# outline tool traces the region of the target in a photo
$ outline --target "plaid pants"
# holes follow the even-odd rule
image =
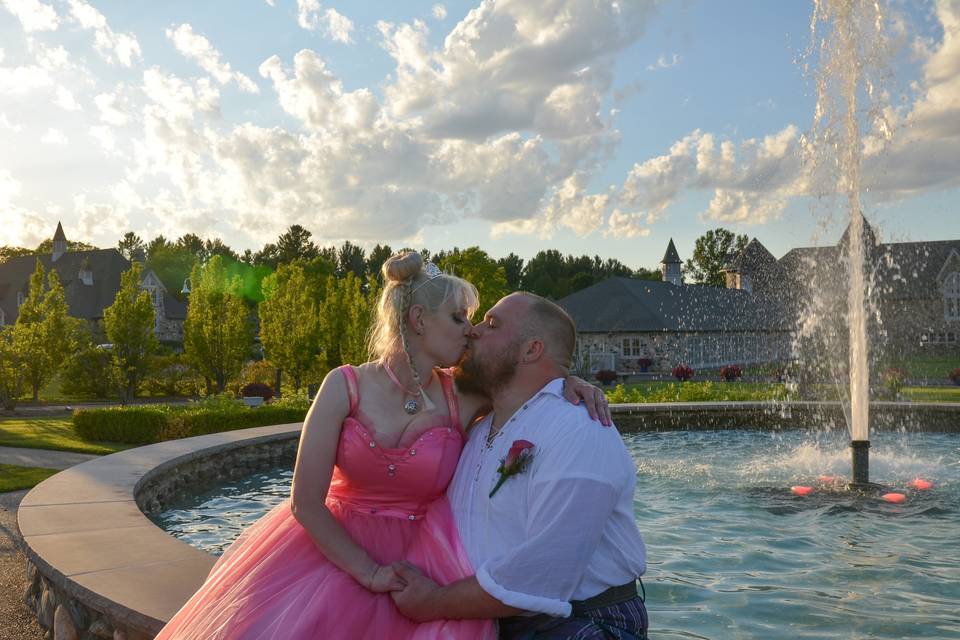
[[[544,614],[526,617],[521,616],[499,619],[499,640],[647,640],[648,617],[643,600],[639,596],[628,601],[606,607],[576,613],[567,618],[559,618]]]

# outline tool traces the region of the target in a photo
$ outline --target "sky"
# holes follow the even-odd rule
[[[219,238],[237,250],[257,250],[295,223],[309,229],[319,243],[425,247],[434,251],[478,245],[496,259],[512,252],[528,259],[544,248],[616,259],[631,267],[656,268],[671,237],[685,260],[699,235],[718,226],[759,239],[777,258],[796,246],[836,243],[846,211],[813,176],[802,150],[814,123],[816,57],[810,53],[812,3],[796,0],[672,0],[517,0],[470,2],[330,2],[318,0],[101,0],[0,0],[0,245],[36,246],[62,221],[67,237],[108,248],[130,229],[145,239],[189,233]],[[863,208],[884,241],[960,239],[960,0],[883,2],[888,46],[872,109],[863,108]]]

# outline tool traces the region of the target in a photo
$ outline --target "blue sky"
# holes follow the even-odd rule
[[[142,2],[66,0],[0,0],[0,244],[35,245],[62,220],[68,237],[111,247],[126,230],[174,238],[186,232],[220,237],[237,249],[257,249],[295,222],[309,228],[322,244],[350,241],[438,249],[479,245],[496,258],[512,251],[527,259],[543,248],[617,258],[632,267],[656,267],[671,236],[686,258],[697,236],[718,225],[759,238],[777,257],[793,247],[835,241],[842,231],[843,210],[823,205],[812,211],[814,184],[799,160],[801,137],[810,129],[815,101],[813,87],[797,62],[810,43],[811,3],[754,1],[596,2],[570,1],[347,3],[312,0],[245,0]],[[891,54],[884,96],[893,136],[879,153],[867,143],[864,173],[866,213],[887,240],[960,239],[960,1],[885,3]]]

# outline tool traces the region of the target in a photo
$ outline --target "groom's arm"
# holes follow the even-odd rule
[[[407,585],[403,590],[392,592],[391,595],[397,607],[406,617],[419,622],[441,619],[462,619],[495,618],[516,615],[524,611],[504,604],[485,591],[474,576],[468,577],[442,587],[423,575],[414,566],[404,563],[395,563],[394,569]]]

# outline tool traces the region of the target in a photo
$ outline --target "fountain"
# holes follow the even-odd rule
[[[860,491],[878,491],[881,487],[869,481],[869,383],[867,317],[867,260],[864,238],[865,220],[862,212],[861,187],[862,140],[860,130],[859,95],[862,90],[870,103],[879,95],[876,69],[882,69],[886,45],[883,28],[885,18],[879,3],[866,0],[815,0],[811,26],[812,45],[816,47],[819,29],[828,30],[818,49],[820,58],[815,80],[817,99],[812,131],[805,149],[815,171],[823,171],[828,162],[837,170],[832,187],[845,201],[849,219],[846,249],[847,284],[846,301],[848,333],[849,403],[845,406],[852,456],[852,481],[849,488]],[[868,114],[882,124],[879,107],[869,104]],[[889,128],[882,125],[881,131],[888,132]]]

